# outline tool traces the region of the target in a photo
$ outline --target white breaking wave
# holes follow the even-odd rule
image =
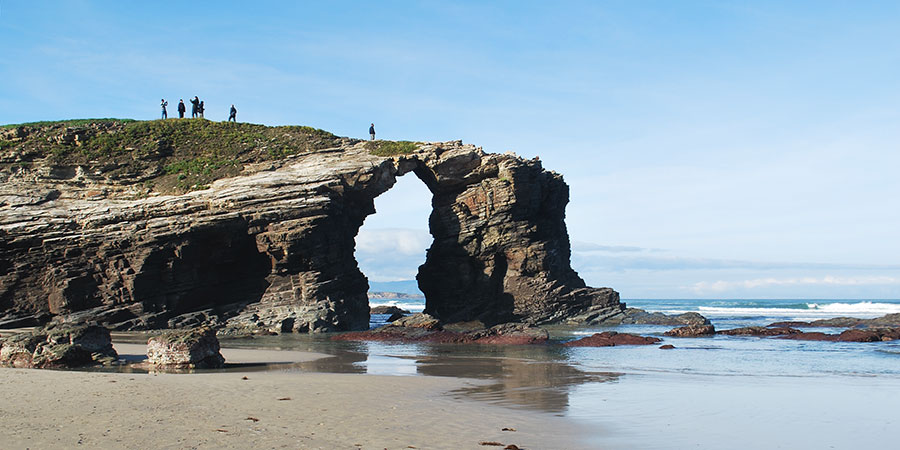
[[[773,317],[796,320],[813,320],[838,317],[873,318],[894,313],[900,313],[900,304],[894,303],[880,303],[867,301],[855,303],[831,303],[827,304],[807,303],[806,309],[798,308],[760,307],[723,307],[699,306],[696,312],[708,317],[751,317],[756,316]],[[661,312],[668,314],[677,314],[690,311],[686,310],[666,310]]]
[[[413,302],[398,300],[385,300],[383,301],[370,301],[370,307],[383,306],[393,306],[410,311],[414,313],[423,311],[425,307],[424,301],[417,302]]]
[[[833,303],[821,305],[814,303],[808,303],[807,306],[812,310],[828,313],[847,314],[873,314],[880,315],[896,313],[900,313],[900,304],[886,303],[860,302],[858,303]]]

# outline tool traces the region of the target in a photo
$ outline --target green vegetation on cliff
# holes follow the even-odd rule
[[[378,156],[392,156],[412,153],[417,147],[416,143],[408,141],[386,141],[381,140],[377,141],[370,141],[366,143],[366,147],[371,154]]]
[[[81,119],[52,122],[40,122],[0,126],[0,172],[29,171],[38,160],[44,166],[69,167],[78,166],[93,174],[128,182],[141,183],[150,191],[169,193],[203,188],[216,179],[236,175],[241,171],[244,164],[280,160],[293,155],[338,147],[343,139],[323,130],[302,126],[284,126],[274,127],[245,123],[214,122],[203,119],[178,119],[143,121],[115,119]]]

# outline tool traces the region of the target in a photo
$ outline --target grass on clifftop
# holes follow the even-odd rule
[[[413,153],[417,147],[416,143],[408,141],[368,141],[365,145],[366,147],[372,155],[381,156],[393,156]]]
[[[280,160],[289,156],[340,146],[341,138],[322,130],[303,126],[284,126],[274,127],[245,123],[214,122],[203,119],[176,119],[145,121],[114,119],[84,119],[53,122],[40,122],[0,126],[0,171],[9,172],[31,169],[39,159],[42,165],[85,167],[90,173],[127,183],[142,183],[149,190],[166,193],[175,193],[204,188],[216,179],[238,175],[245,163]]]
[[[136,122],[136,120],[132,119],[99,118],[97,119],[75,119],[56,121],[46,121],[32,122],[17,124],[12,124],[0,125],[0,129],[13,129],[21,127],[42,127],[59,125],[63,125],[71,127],[87,125],[93,123],[109,122],[118,123],[125,123]]]

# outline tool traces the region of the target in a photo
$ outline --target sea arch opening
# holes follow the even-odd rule
[[[427,250],[433,242],[428,226],[432,207],[432,192],[413,172],[398,177],[392,187],[374,199],[375,213],[367,216],[356,237],[354,256],[360,271],[368,278],[369,288],[370,324],[375,326],[385,324],[391,314],[377,313],[383,306],[395,306],[413,313],[424,311],[425,299],[416,279],[420,266],[425,262]]]

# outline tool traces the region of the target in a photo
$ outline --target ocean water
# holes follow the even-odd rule
[[[364,373],[456,376],[493,380],[489,385],[476,387],[456,395],[518,408],[536,409],[584,424],[589,431],[583,448],[896,448],[900,439],[900,421],[896,409],[900,402],[900,342],[848,343],[802,341],[718,335],[706,338],[671,338],[662,336],[669,326],[627,325],[614,327],[550,328],[553,342],[558,343],[607,330],[657,336],[677,348],[663,351],[655,345],[596,348],[568,348],[554,345],[513,348],[492,348],[362,343],[355,350],[366,355],[354,364]],[[869,318],[900,312],[900,300],[664,300],[638,299],[624,301],[628,306],[672,314],[694,311],[705,315],[719,330],[782,321],[806,321],[843,316]],[[413,312],[424,309],[423,300],[385,300]],[[838,333],[841,329],[815,328],[819,331]],[[373,326],[384,320],[373,317]]]

